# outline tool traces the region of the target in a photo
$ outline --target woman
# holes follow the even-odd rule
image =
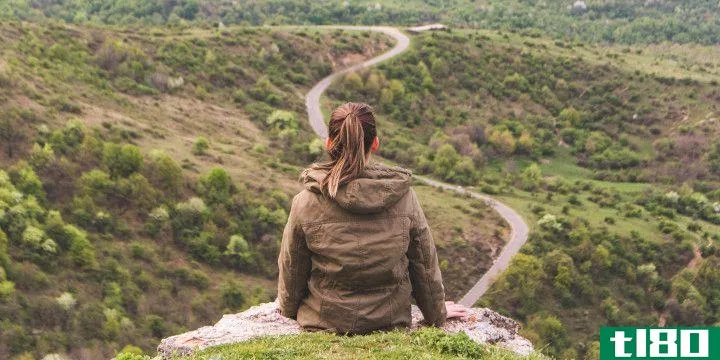
[[[367,104],[347,103],[332,111],[326,146],[330,161],[307,168],[301,176],[305,189],[294,198],[288,221],[284,231],[279,261],[278,301],[281,315],[296,319],[303,328],[309,330],[328,330],[340,333],[362,333],[409,326],[411,297],[415,299],[428,325],[442,326],[447,318],[465,316],[465,307],[445,301],[444,290],[435,247],[426,219],[411,185],[411,172],[400,168],[390,168],[380,164],[368,164],[371,155],[379,147],[373,110]]]

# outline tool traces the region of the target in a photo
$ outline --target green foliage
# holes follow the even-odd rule
[[[193,145],[192,152],[195,155],[203,155],[209,150],[210,146],[209,142],[206,138],[202,137],[198,137],[194,143]]]
[[[299,125],[297,121],[296,114],[292,112],[281,110],[275,110],[267,117],[266,122],[267,126],[276,131],[278,131],[279,136],[283,138],[292,137],[296,136],[299,128]]]
[[[555,357],[559,356],[562,351],[567,348],[567,331],[559,319],[553,316],[533,316],[529,319],[526,331],[534,335],[528,335],[531,337],[537,336],[539,341],[534,344],[539,347],[544,348],[548,355]]]
[[[161,152],[153,152],[151,155],[151,160],[146,167],[148,177],[154,185],[172,196],[177,195],[181,188],[183,183],[183,179],[182,168],[170,157],[166,154]]]
[[[126,177],[140,170],[143,163],[143,156],[140,152],[139,148],[133,145],[127,144],[123,146],[111,143],[106,143],[103,152],[103,161],[108,168],[110,172],[111,177],[115,178],[120,177]]]
[[[225,204],[229,202],[232,189],[233,191],[233,184],[229,174],[223,168],[217,167],[210,170],[207,175],[200,178],[198,182],[198,191],[209,204]]]
[[[245,297],[244,290],[235,282],[230,281],[223,285],[222,292],[222,297],[224,305],[231,311],[237,311],[244,305],[245,301]]]
[[[85,232],[72,225],[65,225],[64,230],[69,239],[69,250],[72,259],[75,264],[76,265],[83,268],[89,268],[94,267],[96,261],[94,248],[88,239]]]
[[[542,174],[540,169],[537,164],[533,163],[524,170],[521,175],[521,180],[522,188],[529,191],[532,191],[538,188],[539,185],[542,178]]]
[[[14,166],[10,173],[10,177],[16,188],[24,194],[33,196],[39,199],[43,199],[45,195],[42,182],[29,164],[22,162]]]

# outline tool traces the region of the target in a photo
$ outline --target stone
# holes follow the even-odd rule
[[[270,302],[255,306],[241,313],[224,315],[215,325],[203,327],[196,330],[170,337],[162,340],[158,347],[158,354],[160,359],[167,359],[177,356],[188,355],[194,352],[208,347],[245,341],[260,337],[299,334],[302,330],[296,321],[280,315],[274,302]],[[446,332],[451,333],[465,332],[470,338],[480,344],[494,344],[508,349],[523,356],[533,352],[533,346],[528,340],[519,335],[520,325],[515,321],[486,308],[470,308],[466,319],[448,321],[443,328]],[[416,330],[422,327],[423,316],[416,306],[412,306],[412,320],[411,331]]]

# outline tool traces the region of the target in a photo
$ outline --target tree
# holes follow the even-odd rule
[[[511,266],[503,273],[497,283],[497,288],[501,293],[510,294],[508,300],[512,303],[516,303],[525,307],[536,306],[537,304],[535,296],[546,278],[546,274],[543,268],[543,261],[534,256],[520,253],[513,258]]]
[[[460,160],[460,156],[452,145],[448,144],[444,144],[437,150],[434,161],[434,172],[446,180],[454,179],[456,172],[456,166]]]

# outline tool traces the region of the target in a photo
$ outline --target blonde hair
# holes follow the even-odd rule
[[[331,161],[315,165],[314,168],[327,170],[329,174],[321,181],[321,187],[324,193],[334,199],[339,187],[356,178],[362,173],[366,164],[366,155],[370,150],[373,142],[377,135],[375,118],[371,107],[363,103],[347,103],[338,107],[332,112],[328,128],[331,144],[327,151]]]

